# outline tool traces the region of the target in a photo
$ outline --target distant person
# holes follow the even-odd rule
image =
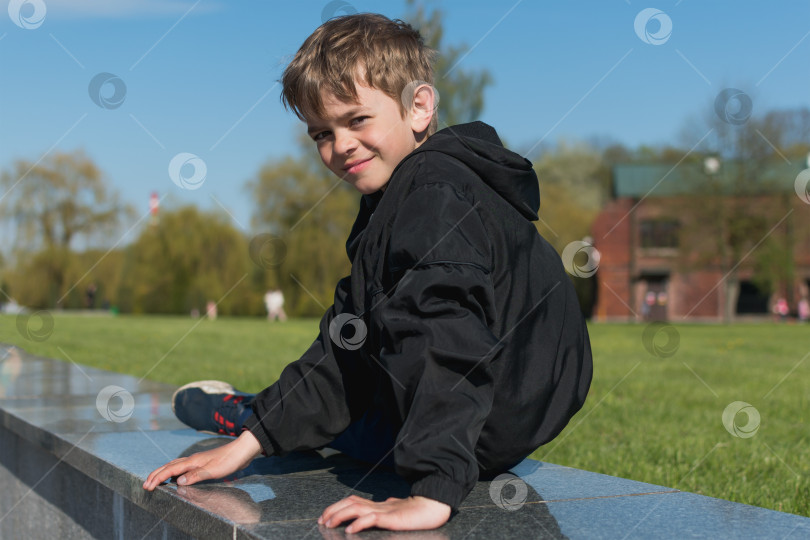
[[[652,291],[647,291],[644,298],[642,305],[642,318],[645,320],[649,319],[651,312],[652,307],[656,301],[656,293]]]
[[[285,301],[283,293],[280,289],[272,289],[267,292],[264,297],[264,301],[266,308],[268,321],[280,320],[281,322],[286,321],[287,317],[283,307]]]
[[[773,311],[780,321],[785,321],[789,313],[789,308],[787,300],[783,297],[779,297],[774,306]]]
[[[212,320],[216,320],[218,315],[216,302],[212,301],[208,301],[206,305],[206,315],[208,319]]]
[[[802,297],[799,301],[798,306],[798,315],[800,322],[806,322],[810,317],[810,303],[806,297]]]
[[[359,460],[391,467],[410,484],[410,497],[374,501],[352,495],[326,508],[317,523],[330,529],[351,520],[346,534],[373,527],[402,530],[433,529],[442,526],[475,486],[480,475],[496,475],[509,469],[558,435],[584,403],[592,378],[592,357],[587,327],[573,286],[555,249],[538,233],[539,185],[530,161],[506,149],[493,128],[479,121],[438,130],[431,52],[412,26],[380,15],[364,13],[331,18],[306,40],[282,75],[282,98],[302,118],[326,168],[361,192],[359,212],[347,242],[352,274],[337,283],[333,304],[322,317],[319,336],[301,358],[285,367],[278,381],[254,397],[220,381],[202,381],[181,387],[172,399],[176,417],[193,428],[232,435],[238,438],[220,447],[175,460],[149,474],[142,487],[150,491],[174,476],[180,486],[225,477],[249,465],[254,458],[329,446]]]
[[[86,289],[85,298],[85,305],[87,309],[94,309],[95,305],[95,298],[97,290],[97,287],[95,283],[91,283]]]

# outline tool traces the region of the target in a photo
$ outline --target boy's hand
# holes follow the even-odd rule
[[[150,473],[143,485],[144,490],[152,491],[163,482],[178,475],[177,485],[190,485],[204,480],[220,478],[230,475],[248,466],[253,459],[261,454],[261,446],[257,439],[248,431],[244,431],[237,439],[217,448],[174,460]]]
[[[336,527],[345,521],[355,519],[346,529],[346,533],[355,533],[371,527],[377,527],[392,530],[425,530],[438,528],[448,521],[451,513],[450,506],[435,500],[419,496],[414,496],[404,499],[390,498],[382,502],[374,502],[355,495],[352,495],[328,507],[318,519],[318,523],[330,528]]]

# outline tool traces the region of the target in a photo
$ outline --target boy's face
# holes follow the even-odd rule
[[[395,167],[412,151],[423,142],[430,116],[425,121],[419,109],[409,110],[405,116],[401,115],[399,103],[380,90],[357,83],[358,103],[340,101],[331,94],[324,92],[322,96],[324,107],[324,118],[307,117],[308,133],[315,141],[322,160],[333,173],[348,182],[363,194],[370,194],[378,191],[386,185]]]

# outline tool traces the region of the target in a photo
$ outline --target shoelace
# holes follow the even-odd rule
[[[240,403],[244,400],[244,396],[238,396],[231,394],[227,394],[223,399],[219,407],[214,413],[214,420],[220,426],[217,433],[233,436],[237,436],[236,429],[236,423],[228,418],[238,420],[245,407]],[[241,430],[241,425],[237,428]]]

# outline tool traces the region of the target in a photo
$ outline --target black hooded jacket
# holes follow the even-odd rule
[[[592,359],[587,329],[572,285],[555,250],[538,234],[534,224],[540,204],[538,181],[530,162],[503,147],[495,131],[484,123],[477,122],[439,130],[397,166],[384,191],[362,197],[360,211],[346,245],[353,272],[338,283],[334,303],[320,322],[320,334],[307,353],[284,369],[279,381],[260,393],[253,403],[254,414],[246,424],[269,455],[325,446],[369,410],[381,411],[398,433],[393,452],[397,472],[412,484],[412,492],[457,507],[473,487],[480,473],[501,473],[556,436],[585,401],[592,375]]]

